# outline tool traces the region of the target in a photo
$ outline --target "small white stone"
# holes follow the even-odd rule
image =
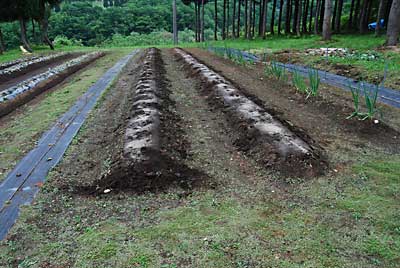
[[[106,194],[111,192],[111,189],[105,189],[104,192]]]
[[[376,124],[380,123],[379,122],[379,120],[375,119],[374,122]]]

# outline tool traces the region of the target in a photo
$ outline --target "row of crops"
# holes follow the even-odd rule
[[[40,73],[20,82],[19,83],[1,91],[0,92],[0,117],[10,112],[20,105],[25,103],[37,95],[50,88],[60,82],[68,76],[105,54],[101,52],[93,52],[91,53],[85,54],[72,59],[64,63],[54,67],[44,72]],[[66,53],[60,53],[52,56],[44,57],[15,65],[4,70],[13,70],[16,72],[22,68],[28,68],[29,64],[34,65],[39,62],[43,63],[50,62],[56,58],[65,57]]]
[[[246,139],[245,143],[252,144],[254,153],[264,155],[267,162],[262,164],[277,166],[282,171],[287,171],[291,169],[295,166],[297,170],[290,170],[300,174],[313,174],[318,171],[319,167],[315,160],[319,158],[318,153],[293,131],[266,111],[266,109],[257,104],[249,98],[225,78],[215,72],[205,65],[199,62],[192,56],[180,49],[175,49],[175,53],[183,60],[185,65],[191,70],[191,74],[202,81],[207,93],[219,107],[223,107],[229,116],[229,120],[236,126],[246,126],[241,128],[242,133]],[[272,155],[275,157],[267,157]]]

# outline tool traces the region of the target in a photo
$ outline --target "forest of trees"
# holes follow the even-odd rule
[[[387,45],[394,45],[398,43],[400,27],[400,0],[184,0],[177,1],[178,25],[178,30],[190,29],[194,31],[194,40],[200,42],[205,40],[211,36],[204,34],[208,31],[213,31],[212,39],[243,38],[264,38],[268,35],[297,35],[316,34],[321,35],[323,39],[329,40],[334,33],[366,33],[371,31],[367,25],[372,22],[377,22],[375,35],[387,34]],[[0,53],[7,47],[12,47],[21,44],[31,52],[30,41],[43,42],[53,48],[51,40],[61,35],[71,39],[81,40],[84,45],[99,45],[117,35],[128,36],[134,33],[147,34],[158,30],[172,31],[172,1],[157,0],[8,0],[1,0],[0,5]],[[379,23],[383,19],[383,26]]]
[[[243,37],[250,39],[257,37],[266,38],[267,33],[274,34],[293,34],[299,36],[305,34],[322,34],[323,40],[330,40],[332,32],[337,33],[358,33],[363,34],[368,32],[368,24],[376,21],[375,35],[381,35],[383,27],[387,29],[387,45],[396,45],[399,37],[400,23],[400,0],[297,0],[216,0],[212,1],[206,0],[182,0],[185,4],[194,6],[196,38],[197,41],[204,41],[204,6],[214,1],[215,27],[215,39],[217,39],[217,33],[220,24],[217,20],[222,20],[222,26],[221,33],[222,39]],[[217,8],[222,4],[222,12]],[[380,22],[383,18],[382,28]]]

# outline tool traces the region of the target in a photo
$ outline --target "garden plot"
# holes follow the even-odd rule
[[[65,52],[61,53],[51,54],[46,56],[36,57],[14,64],[13,65],[0,70],[0,83],[3,83],[19,76],[22,74],[26,73],[43,66],[47,65],[52,62],[70,58],[73,56],[77,56],[77,54],[66,53]]]
[[[149,50],[143,61],[143,68],[134,90],[134,96],[124,136],[124,143],[122,152],[118,152],[114,157],[113,162],[97,183],[96,188],[106,192],[112,189],[131,189],[139,192],[145,189],[161,188],[193,171],[186,168],[181,160],[186,157],[184,139],[178,137],[180,132],[179,119],[172,108],[173,104],[169,98],[169,91],[166,87],[163,75],[164,71],[159,49],[153,49]]]
[[[21,217],[4,242],[0,242],[0,266],[11,267],[35,262],[34,267],[45,267],[53,263],[68,267],[165,267],[295,267],[303,265],[308,267],[375,267],[378,260],[382,267],[393,267],[398,259],[398,234],[391,228],[398,223],[398,188],[399,162],[393,151],[399,153],[398,132],[355,120],[344,120],[349,112],[332,100],[328,103],[316,97],[306,99],[287,85],[271,78],[266,82],[264,72],[237,65],[198,49],[189,49],[193,56],[211,68],[257,105],[265,108],[279,123],[288,121],[304,130],[311,138],[307,138],[298,131],[292,131],[310,146],[315,147],[311,139],[322,146],[329,158],[330,171],[319,177],[311,179],[281,176],[241,150],[234,142],[240,134],[242,125],[237,125],[237,132],[226,118],[231,113],[219,105],[210,105],[216,94],[208,96],[205,80],[198,79],[198,75],[187,75],[188,66],[176,60],[174,50],[163,50],[161,60],[156,52],[151,72],[146,67],[142,56],[129,63],[112,89],[106,92],[70,146],[64,158],[51,173],[37,196],[34,205],[21,208]],[[136,85],[155,80],[155,99],[147,96],[143,100],[158,99],[159,136],[160,164],[167,157],[172,164],[181,163],[200,171],[201,187],[184,188],[170,183],[169,178],[175,177],[182,181],[193,179],[193,174],[182,173],[181,169],[163,170],[158,174],[135,177],[132,171],[119,177],[114,168],[128,162],[126,148],[128,127],[135,114]],[[149,187],[141,188],[139,180],[155,181],[172,186],[162,191],[146,191]],[[80,189],[88,185],[100,195],[88,195]],[[135,190],[139,188],[142,192],[122,191],[118,189]]]
[[[285,126],[281,121],[277,120],[263,108],[248,98],[237,88],[226,79],[209,68],[205,65],[200,63],[190,55],[179,49],[174,50],[191,69],[192,74],[205,82],[205,86],[208,90],[211,97],[211,102],[215,102],[220,106],[224,107],[233,125],[239,127],[244,136],[237,143],[251,152],[250,154],[255,154],[260,155],[264,165],[274,167],[287,175],[312,176],[320,173],[325,165],[321,158],[321,153],[311,146],[303,139],[291,130],[289,126]]]
[[[0,116],[3,116],[11,112],[19,106],[24,104],[39,94],[54,86],[70,75],[104,55],[104,53],[96,52],[86,54],[55,67],[43,73],[38,74],[28,79],[23,81],[16,85],[0,92]]]

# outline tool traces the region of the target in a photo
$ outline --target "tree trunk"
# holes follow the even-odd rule
[[[254,37],[255,33],[256,17],[256,2],[257,1],[253,0],[253,12],[252,27],[252,38]]]
[[[40,22],[42,34],[42,41],[46,44],[52,49],[50,50],[54,50],[54,48],[53,44],[50,40],[48,36],[48,19],[46,18],[42,18]]]
[[[291,1],[293,0],[287,0],[286,9],[285,26],[285,35],[290,34],[290,26],[291,16],[290,18],[291,14]]]
[[[325,0],[322,0],[321,5],[320,12],[321,10],[320,14],[319,23],[319,31],[321,32],[323,28],[324,15],[325,9]]]
[[[389,19],[389,15],[392,3],[392,0],[387,0],[386,9],[384,15],[384,25],[387,26]]]
[[[262,14],[263,12],[262,23],[262,38],[265,39],[266,39],[266,26],[267,16],[268,4],[268,0],[264,0],[265,4],[264,2],[264,8]]]
[[[386,44],[389,46],[394,46],[398,44],[399,35],[400,29],[400,0],[393,0],[390,11],[387,30],[387,37]]]
[[[245,22],[244,26],[245,30],[245,36],[246,40],[248,37],[248,0],[244,0],[245,2]]]
[[[333,9],[332,24],[332,29],[334,32],[335,28],[335,24],[337,12],[338,2],[338,0],[335,0],[335,4]]]
[[[367,22],[366,22],[369,0],[364,0],[363,3],[361,10],[359,21],[359,30],[361,34],[365,33],[367,30]]]
[[[248,33],[248,37],[250,40],[252,31],[252,26],[253,10],[253,0],[249,0],[249,16]]]
[[[302,11],[302,5],[301,0],[299,0],[300,4],[299,2],[298,12],[296,26],[296,32],[297,36],[300,36],[301,35],[300,30],[301,25]]]
[[[272,35],[274,34],[274,30],[275,18],[275,14],[276,10],[277,0],[274,0],[273,2],[272,13],[270,27],[270,31]]]
[[[0,54],[4,54],[2,53],[5,51],[5,47],[2,31],[0,27],[0,29]]]
[[[319,22],[319,17],[321,6],[321,0],[317,0],[316,5],[316,9],[314,19],[314,34],[319,34],[319,26],[318,28]]]
[[[387,1],[385,0],[380,0],[379,5],[377,18],[376,22],[375,35],[376,37],[380,35],[381,33],[381,22],[380,24],[381,19],[383,19],[385,14],[383,13],[385,13]]]
[[[312,24],[313,12],[314,4],[314,0],[311,0],[311,4],[309,13],[310,15],[309,19],[309,23],[308,32],[311,33],[312,31]]]
[[[309,0],[305,0],[304,3],[303,10],[303,14],[302,31],[303,33],[307,33],[307,21],[309,9]]]
[[[226,38],[226,7],[227,3],[225,2],[228,0],[224,0],[223,3],[223,18],[222,33],[222,39],[225,40]]]
[[[262,22],[263,6],[264,1],[263,0],[259,0],[259,9],[258,24],[258,36],[260,37],[262,33],[261,34],[262,30],[261,28]]]
[[[336,17],[335,24],[335,28],[337,33],[340,33],[341,31],[341,19],[343,7],[343,0],[336,0],[339,2],[338,5]]]
[[[198,33],[199,26],[198,23],[198,5],[197,0],[194,4],[195,12],[195,41],[198,42],[199,42]]]
[[[214,23],[215,21],[214,30],[214,40],[217,41],[218,39],[217,33],[218,27],[218,1],[216,0],[214,0]]]
[[[234,0],[233,3],[233,7],[232,22],[232,37],[235,37],[236,35],[235,26],[236,10],[236,2],[238,1]]]
[[[30,52],[33,52],[31,48],[27,39],[26,30],[26,21],[22,18],[20,18],[19,21],[20,23],[21,39],[22,44],[25,49]]]
[[[352,30],[351,29],[353,25],[353,18],[354,14],[353,16],[354,10],[355,0],[351,0],[351,4],[350,8],[349,19],[347,27],[348,30]]]
[[[177,20],[177,11],[176,0],[173,0],[173,7],[172,5],[173,13],[173,39],[174,45],[177,45],[178,43],[178,37]]]
[[[299,14],[299,4],[300,0],[294,0],[294,5],[295,3],[294,9],[293,22],[293,26],[292,31],[295,33],[297,33],[297,26]]]
[[[326,40],[331,40],[331,35],[332,30],[331,28],[332,10],[332,0],[325,0],[325,8],[323,26],[323,32],[322,34],[323,40],[328,41]]]
[[[227,13],[226,28],[226,37],[229,38],[229,34],[230,22],[229,24],[230,20],[230,1],[232,0],[227,0]]]
[[[282,20],[283,8],[284,4],[284,0],[280,0],[280,8],[279,12],[278,25],[278,34],[281,34],[281,28]]]
[[[237,30],[236,34],[238,39],[240,36],[240,27],[241,29],[240,25],[241,11],[241,2],[243,1],[239,0],[238,1],[238,15],[237,26]]]
[[[205,0],[202,0],[202,4],[201,17],[201,41],[204,42],[205,40],[205,35],[204,31],[205,27],[204,23],[205,7]]]
[[[356,29],[357,27],[357,23],[359,19],[360,15],[360,10],[361,0],[355,0],[357,1],[356,4],[354,12],[353,21],[353,29]]]

